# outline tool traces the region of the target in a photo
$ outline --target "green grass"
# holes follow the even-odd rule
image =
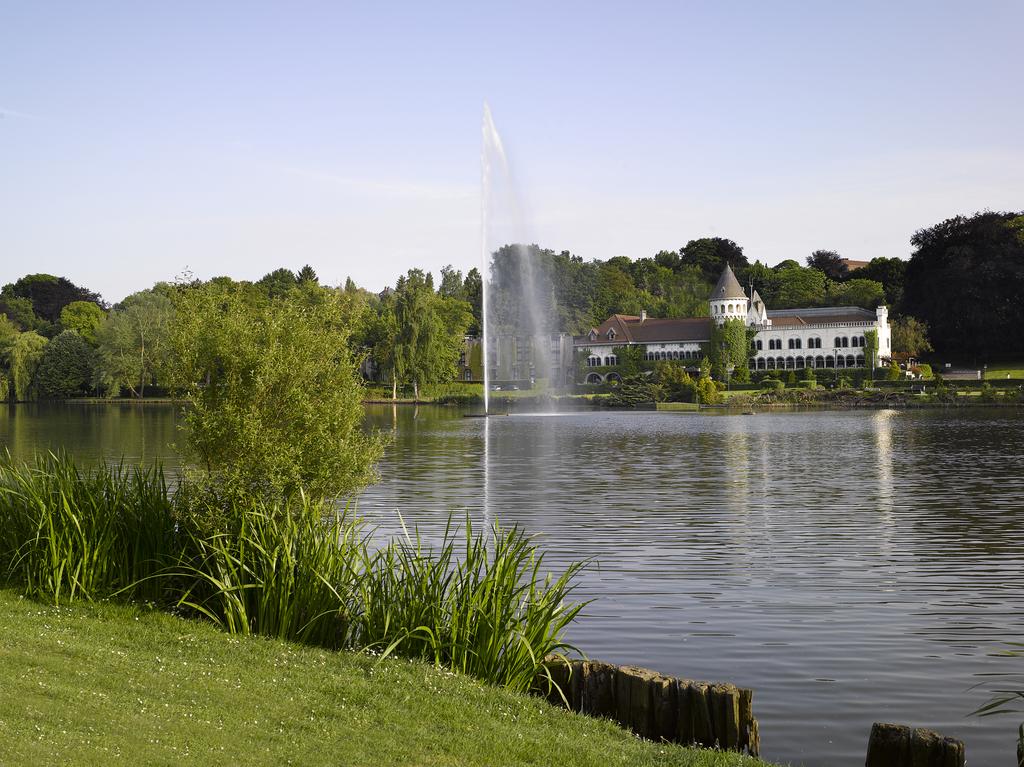
[[[696,403],[674,402],[658,402],[655,408],[659,411],[697,411],[699,408]]]
[[[0,765],[112,764],[307,765],[685,765],[700,767],[766,764],[745,756],[642,742],[612,724],[558,710],[540,699],[503,690],[415,661],[375,659],[348,651],[335,653],[278,640],[228,635],[209,625],[135,607],[96,603],[62,607],[44,606],[7,590],[0,594]]]
[[[995,365],[990,365],[984,373],[984,379],[1000,379],[1005,380],[1009,374],[1010,379],[1019,379],[1024,378],[1024,361],[1013,363],[998,363]]]

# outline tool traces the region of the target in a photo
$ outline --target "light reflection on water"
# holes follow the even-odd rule
[[[1024,418],[1010,410],[776,413],[751,416],[596,412],[536,417],[464,418],[453,408],[369,407],[370,423],[395,435],[380,467],[382,482],[363,493],[358,508],[389,535],[399,531],[396,508],[429,539],[438,537],[451,510],[481,518],[485,497],[497,518],[540,534],[554,569],[572,559],[594,558],[581,583],[580,598],[596,598],[569,637],[593,658],[645,665],[673,675],[736,683],[753,688],[766,758],[806,765],[861,765],[872,721],[892,721],[930,727],[965,740],[971,765],[1011,764],[1017,720],[968,717],[1009,674],[1024,672],[1024,661],[993,657],[1001,642],[1024,640]],[[20,457],[61,447],[86,460],[163,460],[173,472],[179,461],[168,445],[180,439],[173,407],[77,404],[0,407],[0,445]]]
[[[597,413],[464,420],[455,410],[401,408],[371,411],[372,422],[397,429],[381,469],[382,482],[362,494],[360,512],[392,532],[396,507],[429,538],[437,536],[451,510],[481,515],[485,491],[495,517],[541,534],[553,565],[591,556],[596,564],[583,578],[580,597],[597,599],[569,637],[593,658],[643,665],[684,677],[732,681],[754,689],[765,757],[810,765],[862,765],[872,721],[894,721],[929,727],[966,740],[971,764],[1011,763],[1015,727],[1009,719],[978,720],[967,715],[988,697],[972,686],[1024,668],[1024,662],[991,657],[1001,642],[1024,638],[1024,537],[1024,421],[1013,411],[776,413],[751,416]],[[481,456],[489,449],[489,477]]]

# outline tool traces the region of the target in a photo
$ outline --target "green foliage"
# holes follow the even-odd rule
[[[861,278],[855,278],[842,283],[830,283],[826,300],[831,304],[855,306],[871,309],[875,308],[886,303],[885,287],[879,282]]]
[[[970,351],[983,354],[1019,354],[1024,352],[1024,303],[1019,300],[1024,293],[1024,243],[1014,222],[1021,213],[984,212],[968,217],[958,216],[917,232],[911,240],[916,249],[907,266],[903,310],[927,325],[936,350],[942,353]]]
[[[420,385],[451,380],[455,375],[465,333],[472,319],[470,306],[465,301],[436,294],[428,278],[421,270],[413,269],[398,280],[394,296],[394,320],[390,328],[394,333],[390,343],[393,349],[389,367],[398,382],[410,381],[417,391]],[[387,340],[387,331],[380,334]]]
[[[95,346],[97,342],[97,331],[106,315],[103,309],[95,303],[90,301],[74,301],[65,306],[60,312],[60,326],[65,330],[75,331],[89,344]]]
[[[778,308],[800,308],[821,305],[825,300],[825,275],[816,269],[805,269],[796,264],[788,265],[784,262],[774,269],[775,285],[774,296],[763,295],[768,305]]]
[[[164,608],[185,609],[205,617],[232,634],[275,636],[333,649],[368,648],[380,654],[418,658],[522,692],[529,690],[547,656],[569,649],[562,636],[583,605],[568,602],[583,564],[573,563],[556,579],[543,571],[544,556],[528,536],[516,528],[475,533],[468,521],[461,532],[451,525],[438,550],[428,550],[410,536],[379,548],[356,522],[301,494],[271,503],[236,496],[222,512],[227,524],[211,531],[204,523],[210,514],[195,515],[188,483],[171,493],[160,472],[104,467],[81,473],[67,457],[48,456],[29,466],[0,461],[0,571],[5,583],[54,604],[122,596],[146,599]]]
[[[72,302],[81,301],[100,303],[99,295],[76,285],[65,278],[47,274],[29,274],[3,288],[2,296],[28,299],[31,303],[34,315],[53,326],[58,322],[63,308]]]
[[[893,352],[906,354],[915,358],[934,350],[929,340],[928,333],[928,326],[916,318],[907,316],[894,320],[891,327]]]
[[[712,374],[718,380],[726,380],[730,366],[734,369],[746,365],[750,346],[748,331],[745,321],[737,318],[725,320],[721,325],[715,323],[712,328],[709,349],[709,355],[712,365]]]
[[[57,399],[74,397],[87,393],[94,378],[96,355],[92,347],[75,331],[66,330],[46,345],[35,374],[35,383],[38,396],[45,399]]]
[[[700,404],[711,405],[719,404],[723,400],[720,390],[714,381],[708,376],[702,375],[698,380],[696,386],[696,396]]]
[[[18,586],[32,596],[59,604],[78,599],[95,600],[119,593],[144,599],[159,599],[160,588],[151,577],[182,556],[168,490],[161,471],[107,466],[81,472],[68,456],[50,454],[25,465],[12,462],[9,455],[0,459],[0,583]]]
[[[898,364],[894,360],[887,366],[886,380],[893,381],[900,380],[901,376],[901,372]]]
[[[879,347],[878,332],[874,329],[866,330],[864,335],[865,341],[864,347],[865,365],[869,371],[874,369],[878,363],[878,351]]]
[[[282,298],[286,296],[297,286],[299,281],[295,273],[286,268],[279,268],[261,277],[262,278],[254,284],[265,293],[269,298]]]
[[[109,313],[96,331],[98,382],[114,397],[125,387],[134,397],[143,398],[147,385],[168,375],[171,327],[174,320],[174,306],[168,297],[155,289],[139,292],[129,296]]]
[[[694,402],[696,395],[696,383],[686,370],[683,364],[675,361],[661,361],[656,364],[654,375],[656,383],[660,386],[663,393],[663,400],[671,402]]]
[[[885,298],[885,303],[892,307],[898,307],[901,303],[904,289],[907,261],[894,257],[890,258],[876,257],[870,261],[868,265],[857,270],[855,275],[860,279],[870,280],[880,283],[884,286]]]
[[[925,363],[922,363],[915,366],[914,370],[921,378],[926,380],[932,378],[933,374],[931,366]]]
[[[653,408],[664,396],[662,388],[648,376],[643,374],[623,377],[621,384],[613,389],[612,393],[605,399],[599,404],[614,408]]]
[[[180,289],[175,296],[176,320],[171,338],[174,354],[171,384],[187,398],[190,406],[185,411],[189,448],[197,456],[208,480],[223,493],[274,497],[304,489],[313,497],[339,497],[355,491],[373,478],[372,466],[382,450],[380,439],[363,433],[362,387],[355,358],[349,347],[350,326],[359,309],[352,304],[358,297],[309,284],[277,300],[240,286],[208,284]]]
[[[10,373],[11,385],[10,389],[16,401],[23,401],[35,398],[35,374],[48,342],[45,338],[33,331],[28,331],[16,335],[6,349],[6,359],[7,367]]]
[[[829,281],[840,282],[848,278],[848,267],[839,254],[835,251],[823,250],[815,250],[807,259],[807,266],[822,272]]]
[[[319,279],[314,269],[310,265],[306,264],[299,271],[296,275],[296,283],[306,283],[319,284]]]
[[[850,389],[852,386],[852,382],[850,376],[844,373],[839,375],[836,383],[836,387],[840,389]]]
[[[618,371],[624,376],[631,375],[635,375],[641,372],[645,365],[645,347],[640,345],[632,345],[630,346],[622,346],[613,348],[613,352],[616,356],[618,361],[617,366]]]
[[[748,262],[743,253],[743,249],[732,240],[719,237],[707,237],[689,241],[680,251],[680,265],[684,267],[694,267],[700,270],[708,281],[716,281],[727,264],[735,270],[741,270],[748,266]]]
[[[779,390],[784,388],[785,384],[779,379],[769,377],[762,380],[761,385],[762,389],[769,390]]]
[[[49,330],[50,324],[36,316],[32,307],[31,299],[14,296],[6,289],[0,296],[0,314],[4,314],[9,320],[15,324],[18,330],[23,331],[36,330],[44,334]]]

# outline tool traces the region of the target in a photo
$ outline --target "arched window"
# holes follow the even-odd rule
[[[601,358],[594,356],[588,358],[588,365],[593,367],[596,366],[600,366],[601,362]]]
[[[756,344],[756,349],[760,352],[763,348],[762,341],[757,339]]]
[[[748,369],[756,369],[757,364],[757,360],[754,358],[750,358],[748,361]]]
[[[833,346],[836,348],[840,347],[842,345],[841,342],[842,341],[841,337],[837,336],[838,337],[835,337]]]
[[[841,346],[846,349],[849,345],[849,341],[847,337],[842,337],[841,342]]]
[[[855,357],[852,355],[846,355],[846,367],[855,367],[856,363]]]
[[[734,306],[731,304],[729,304],[727,308],[727,312],[731,314],[734,310]]]
[[[600,384],[602,381],[601,376],[597,373],[589,373],[586,378],[586,384]]]
[[[825,367],[826,365],[825,357],[821,356],[817,356],[815,359],[815,367],[820,368]]]
[[[785,363],[786,369],[795,369],[795,361],[793,357],[787,357]]]
[[[762,370],[766,369],[766,360],[763,358],[758,358],[757,361],[757,369]]]
[[[775,368],[775,359],[773,358],[767,358],[766,363],[766,368],[770,370],[774,370]]]
[[[857,367],[864,367],[865,365],[865,357],[862,355],[858,355],[856,358],[856,363]]]
[[[798,356],[796,359],[796,368],[801,369],[805,367],[805,358],[802,356]]]
[[[609,366],[611,364],[610,361],[610,357],[605,357],[604,360],[604,364],[605,366]]]

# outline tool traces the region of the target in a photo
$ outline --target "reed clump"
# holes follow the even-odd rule
[[[370,530],[348,512],[299,494],[279,501],[238,497],[204,511],[201,499],[210,497],[184,483],[171,489],[160,468],[101,466],[83,471],[66,455],[49,455],[24,465],[0,458],[0,583],[57,605],[77,600],[142,600],[171,611],[202,616],[231,633],[265,635],[332,649],[363,649],[382,655],[414,657],[523,692],[544,672],[544,658],[573,649],[564,640],[565,631],[584,605],[570,601],[582,563],[572,563],[558,578],[547,573],[535,542],[518,528],[476,531],[467,519],[461,527],[450,523],[440,544],[429,548],[414,534],[377,546]]]

